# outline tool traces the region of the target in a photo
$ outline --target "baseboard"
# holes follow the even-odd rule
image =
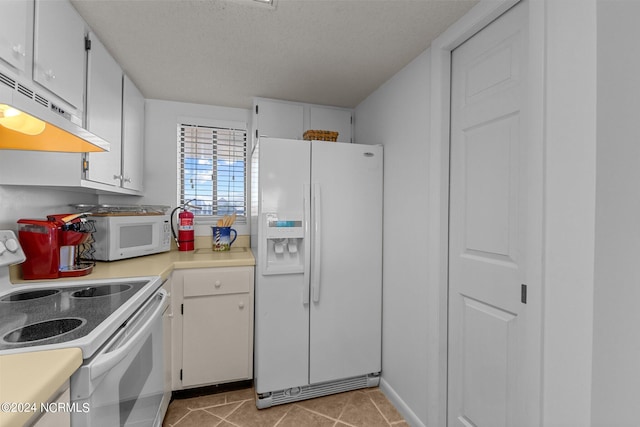
[[[412,427],[426,427],[420,419],[416,415],[406,404],[389,384],[381,377],[379,386],[380,390],[384,393],[388,400],[395,406],[398,411],[404,418],[407,423]]]
[[[171,400],[178,399],[183,399],[215,394],[238,390],[247,388],[251,388],[253,385],[253,380],[244,380],[235,382],[212,385],[172,391]]]
[[[328,395],[365,388],[379,386],[380,373],[373,373],[365,375],[335,380],[322,383],[317,383],[264,393],[257,394],[256,402],[256,406],[260,409],[268,408],[272,406],[289,403]]]

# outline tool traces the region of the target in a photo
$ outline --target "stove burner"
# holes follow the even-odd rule
[[[20,343],[37,341],[59,336],[65,334],[74,330],[86,323],[85,319],[75,318],[64,318],[60,319],[50,320],[29,325],[16,329],[3,336],[3,340],[8,343]]]
[[[105,296],[120,293],[129,290],[133,286],[126,284],[122,285],[106,285],[94,287],[88,287],[78,291],[72,293],[71,296],[77,298],[88,298]]]
[[[26,292],[15,293],[0,299],[0,302],[12,302],[30,300],[34,299],[41,298],[59,293],[61,291],[57,289],[43,289],[45,290],[24,291]]]

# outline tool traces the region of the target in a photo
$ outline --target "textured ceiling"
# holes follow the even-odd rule
[[[254,96],[347,107],[354,107],[389,78],[427,48],[431,41],[475,4],[477,0],[276,0],[276,8],[269,8],[247,0],[72,0],[73,5],[147,98],[233,107],[250,108]]]

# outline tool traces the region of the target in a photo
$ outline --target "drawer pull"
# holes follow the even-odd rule
[[[239,309],[243,310],[245,305],[243,301],[240,301],[238,305]]]
[[[214,285],[216,288],[220,288],[222,283],[221,282],[220,280],[216,280],[214,284]]]

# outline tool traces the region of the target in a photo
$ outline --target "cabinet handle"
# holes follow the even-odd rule
[[[122,180],[123,178],[123,176],[122,175],[118,175],[114,174],[113,177],[113,179],[118,180]]]
[[[125,177],[124,180],[125,183],[130,183],[132,182],[131,178]]]
[[[245,304],[244,303],[243,301],[240,301],[238,305],[238,306],[240,310],[244,309]]]
[[[222,283],[221,282],[220,280],[216,280],[214,284],[214,285],[216,288],[220,288]]]
[[[24,57],[26,56],[26,53],[22,47],[21,44],[17,44],[12,47],[12,51],[18,55]]]
[[[45,77],[49,80],[52,80],[56,78],[55,74],[54,74],[53,70],[49,69],[44,73]]]

